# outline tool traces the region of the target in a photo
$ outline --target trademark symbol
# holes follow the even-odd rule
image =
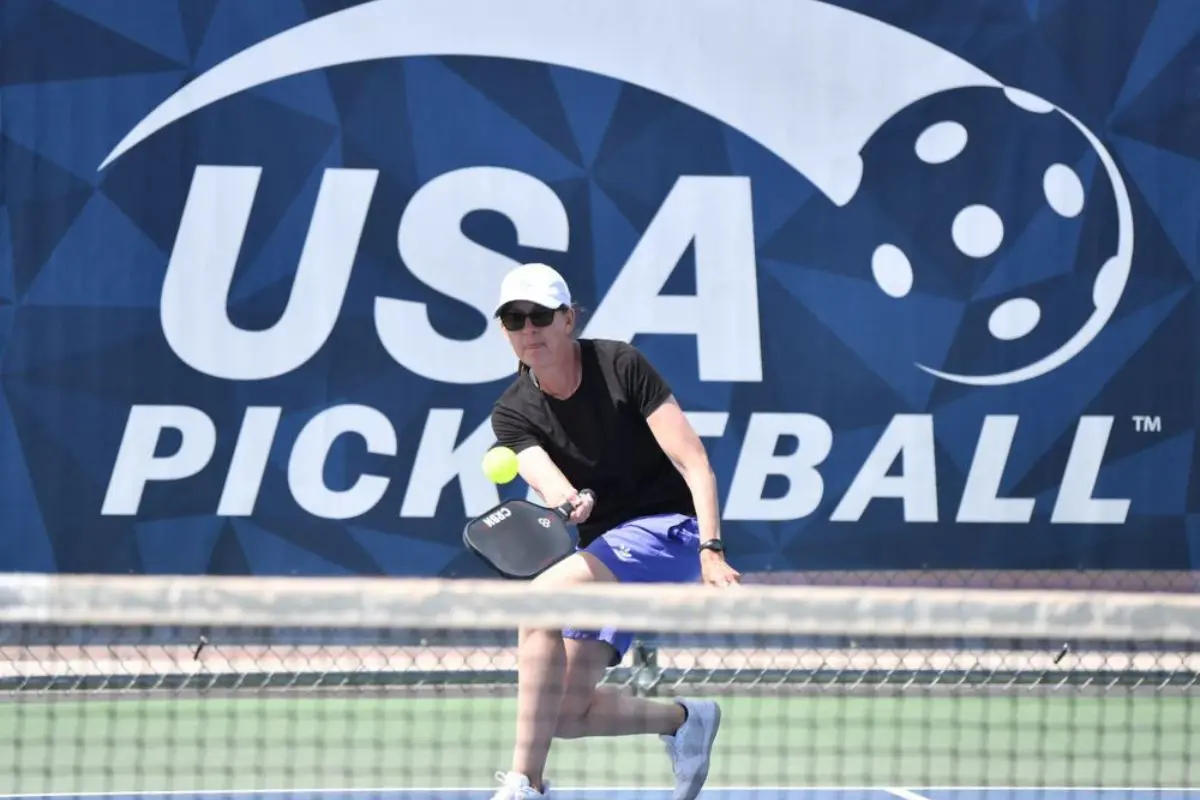
[[[1133,415],[1132,419],[1135,431],[1142,433],[1158,433],[1162,431],[1162,424],[1161,417],[1156,415],[1152,416],[1146,415]]]

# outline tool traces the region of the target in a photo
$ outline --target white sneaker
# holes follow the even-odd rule
[[[494,777],[502,783],[501,787],[493,796],[492,800],[532,800],[549,796],[549,783],[544,781],[544,792],[539,792],[531,786],[529,779],[524,775],[512,772],[497,772]]]
[[[711,752],[721,721],[720,707],[714,702],[705,700],[679,699],[678,703],[684,707],[688,715],[687,719],[674,736],[664,735],[660,737],[664,743],[672,763],[675,780],[674,800],[693,800],[697,797],[707,778],[711,760]]]

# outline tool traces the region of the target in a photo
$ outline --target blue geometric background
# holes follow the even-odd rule
[[[635,341],[661,369],[688,410],[730,412],[724,437],[706,440],[724,498],[751,413],[788,411],[820,415],[835,431],[820,508],[799,521],[724,523],[733,561],[746,572],[809,570],[1188,570],[1200,563],[1200,490],[1196,434],[1200,352],[1200,5],[1192,0],[1091,0],[857,0],[834,3],[905,29],[1072,113],[1112,151],[1130,193],[1136,228],[1132,278],[1111,323],[1083,354],[1046,376],[1013,386],[973,388],[938,380],[914,367],[914,360],[948,369],[1001,371],[1043,356],[1079,326],[1090,308],[1092,282],[1116,242],[1113,191],[1086,142],[1063,118],[1024,112],[995,89],[958,90],[921,101],[890,120],[865,150],[864,188],[841,209],[775,155],[723,123],[662,95],[604,77],[528,62],[467,57],[426,57],[363,62],[285,78],[222,100],[156,133],[101,172],[97,167],[133,125],[179,88],[235,53],[305,21],[358,4],[336,0],[6,0],[0,7],[0,555],[2,570],[125,573],[481,575],[481,566],[461,549],[462,497],[454,482],[444,489],[433,519],[399,517],[413,459],[430,408],[464,409],[462,435],[482,422],[508,379],[474,387],[429,382],[399,367],[380,345],[372,322],[375,297],[427,303],[432,324],[445,337],[473,338],[489,320],[413,278],[396,252],[396,225],[416,189],[449,169],[493,164],[527,172],[554,189],[572,222],[567,254],[521,248],[507,219],[479,212],[463,222],[468,237],[514,259],[548,261],[563,271],[582,306],[595,309],[676,180],[683,175],[747,175],[752,183],[764,373],[761,383],[701,383],[692,338],[640,335]],[[230,320],[246,329],[270,327],[285,307],[324,168],[376,168],[380,174],[342,311],[330,340],[314,358],[286,376],[255,382],[218,381],[183,364],[164,340],[158,309],[162,280],[197,163],[264,167],[229,302]],[[366,471],[392,479],[374,510],[346,521],[315,519],[293,501],[285,477],[290,445],[305,422],[328,405],[353,402],[377,408],[392,421],[400,447],[396,457],[373,456],[352,439],[336,446],[325,473],[332,486]],[[99,513],[131,404],[190,404],[213,418],[219,437],[211,463],[193,478],[148,486],[137,517]],[[939,523],[906,523],[896,500],[873,501],[860,522],[829,522],[830,514],[894,414],[931,413],[935,424]],[[985,414],[1016,414],[1020,419],[1001,490],[1037,500],[1032,523],[999,525],[952,522]],[[1080,416],[1115,417],[1095,496],[1131,499],[1125,525],[1060,525],[1049,519]],[[243,415],[250,405],[282,406],[283,416],[253,517],[214,515]],[[987,257],[967,260],[944,233],[966,202],[988,202],[1004,219],[1004,245]],[[952,109],[978,148],[934,172],[913,155],[912,140]],[[1000,300],[1032,296],[1043,312],[1040,325],[1020,341],[999,343],[988,334],[988,315]],[[871,254],[884,241],[898,245],[912,263],[913,288],[901,302],[884,294],[871,274]],[[1049,163],[1069,164],[1084,191],[1084,213],[1065,218],[1047,204],[1040,177]],[[671,295],[696,291],[690,252],[663,290]],[[1161,433],[1138,433],[1132,415],[1160,416]],[[787,483],[772,478],[764,495],[782,495]]]

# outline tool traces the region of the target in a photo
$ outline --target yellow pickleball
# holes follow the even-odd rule
[[[518,475],[518,461],[516,453],[508,447],[500,446],[491,449],[485,454],[482,465],[483,471],[488,478],[495,483],[502,484],[512,481]]]

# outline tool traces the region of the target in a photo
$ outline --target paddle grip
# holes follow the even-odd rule
[[[569,518],[574,507],[570,501],[567,501],[554,509],[556,513],[560,515],[565,520]],[[594,493],[589,489],[583,489],[579,494],[594,497]]]

